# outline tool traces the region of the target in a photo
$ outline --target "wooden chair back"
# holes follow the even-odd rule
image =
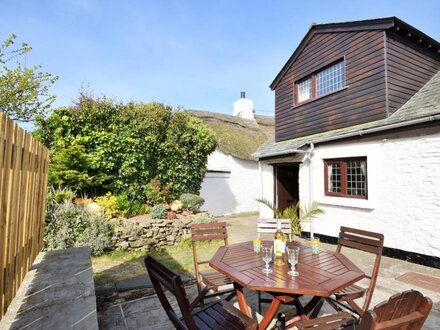
[[[373,268],[371,274],[366,274],[366,277],[370,280],[368,289],[365,296],[365,300],[362,308],[363,312],[367,310],[371,301],[373,293],[376,283],[379,270],[380,262],[383,250],[384,238],[384,234],[357,229],[342,226],[340,230],[337,248],[336,251],[341,252],[342,247],[346,247],[356,249],[374,254],[375,254],[375,258]]]
[[[176,329],[181,330],[189,330],[198,329],[191,314],[189,302],[180,276],[168,268],[151,256],[147,255],[143,259],[145,265],[156,293],[163,308]],[[164,292],[164,287],[175,296],[184,321],[184,323],[175,312]]]
[[[195,274],[200,292],[200,284],[201,280],[199,274],[199,265],[209,263],[209,260],[199,260],[198,256],[196,243],[200,241],[208,241],[220,239],[224,239],[224,245],[228,245],[228,238],[226,224],[225,222],[214,222],[216,223],[200,224],[193,224],[191,227],[191,235],[193,254]]]
[[[281,229],[284,234],[288,235],[290,241],[292,240],[291,229],[291,220],[289,219],[282,219],[266,218],[262,218],[258,220],[257,225],[257,233],[270,233],[274,234],[277,230],[277,222],[280,221],[281,223]]]
[[[376,306],[373,310],[369,310],[365,312],[359,325],[359,328],[363,330],[384,329],[409,329],[414,330],[421,329],[429,314],[432,308],[432,301],[429,297],[424,297],[419,291],[409,290],[394,295],[387,301],[383,302]]]

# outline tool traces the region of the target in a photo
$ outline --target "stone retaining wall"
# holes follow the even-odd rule
[[[115,248],[126,250],[140,250],[152,248],[158,245],[162,246],[167,245],[173,245],[179,242],[183,239],[190,238],[190,229],[191,225],[195,219],[191,218],[171,220],[160,219],[130,220],[120,218],[112,220],[114,227],[114,236],[112,239],[112,243]]]

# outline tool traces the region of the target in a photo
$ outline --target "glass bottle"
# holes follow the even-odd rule
[[[284,256],[286,248],[286,240],[285,236],[282,231],[281,226],[281,221],[277,220],[277,231],[275,232],[274,239],[274,263],[277,264],[283,264],[284,262]]]

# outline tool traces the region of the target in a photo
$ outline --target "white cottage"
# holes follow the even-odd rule
[[[300,199],[303,205],[316,200],[325,212],[306,231],[312,230],[326,240],[336,240],[341,225],[379,232],[385,235],[385,254],[406,258],[419,263],[440,267],[440,43],[396,17],[362,21],[313,25],[270,87],[275,91],[275,138],[270,140],[255,153],[260,162],[262,196],[275,202],[281,209]],[[261,206],[261,217],[273,216],[268,208]]]
[[[217,143],[217,148],[208,158],[207,171],[201,187],[200,195],[205,199],[204,209],[216,216],[227,215],[244,212],[255,212],[259,210],[259,206],[255,199],[260,196],[259,174],[260,175],[258,162],[251,155],[272,136],[273,138],[274,122],[273,117],[253,115],[253,103],[242,93],[240,99],[234,103],[234,115],[229,115],[204,111],[190,110],[186,111],[194,116],[199,118],[214,131]]]

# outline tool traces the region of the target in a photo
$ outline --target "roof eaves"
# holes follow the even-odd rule
[[[281,79],[288,70],[292,64],[303,50],[314,34],[313,31],[317,24],[313,23],[306,34],[302,39],[297,47],[291,56],[277,75],[273,81],[270,85],[271,90],[274,90],[280,81]]]
[[[358,136],[362,136],[410,126],[436,121],[440,121],[440,112],[437,113],[417,118],[395,122],[390,122],[388,118],[369,123],[363,124],[350,128],[338,129],[342,132],[336,134],[332,131],[322,134],[318,134],[315,136],[309,136],[288,141],[277,142],[284,144],[294,143],[292,147],[271,152],[256,152],[251,155],[257,159],[263,159],[276,156],[280,156],[293,153],[304,153],[304,150],[299,149],[305,145],[310,144],[318,144],[341,140]]]
[[[316,26],[316,30],[320,32],[320,33],[331,32],[359,31],[372,30],[379,30],[392,28],[396,17],[383,17],[385,18],[380,18],[363,20],[342,22],[326,23],[320,24]]]
[[[414,27],[394,16],[391,17],[379,18],[373,19],[354,21],[332,23],[312,24],[307,33],[286,63],[270,85],[271,90],[274,90],[310,40],[314,34],[336,32],[371,30],[387,30],[396,26],[399,25],[412,32],[421,38],[426,40],[431,44],[440,49],[440,43]]]

